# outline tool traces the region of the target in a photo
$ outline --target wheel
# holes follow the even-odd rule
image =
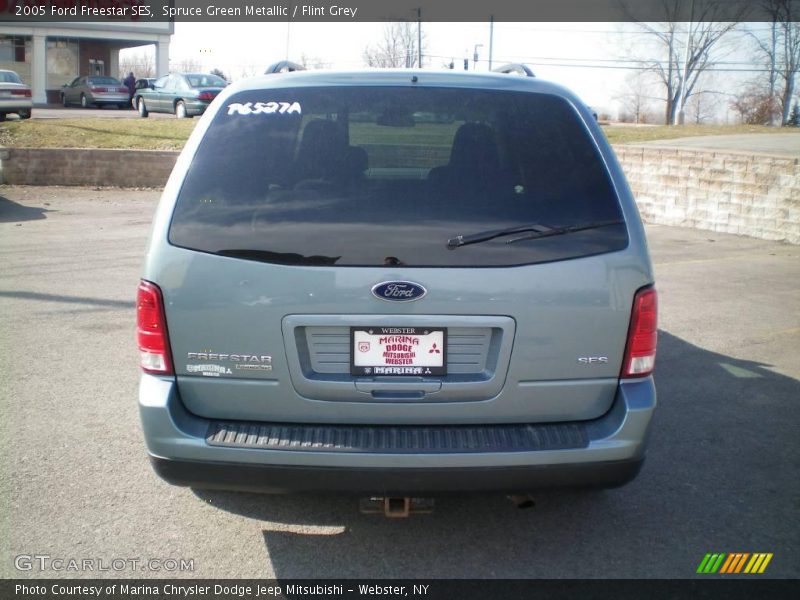
[[[143,118],[147,118],[149,114],[149,113],[146,107],[144,99],[140,97],[138,100],[138,112],[140,117]]]
[[[23,120],[32,118],[31,117],[31,110],[23,110],[18,112],[18,114],[19,118]]]
[[[65,94],[62,94],[61,97],[62,102],[62,106],[66,108],[67,106],[68,108],[69,104],[68,102]]]
[[[81,107],[85,109],[90,107],[85,95],[81,93],[80,101]]]
[[[182,101],[178,101],[175,106],[175,114],[177,118],[182,119],[187,118],[188,116],[186,109],[185,103]]]

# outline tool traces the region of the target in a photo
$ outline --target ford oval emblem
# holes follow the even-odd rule
[[[373,295],[382,300],[397,302],[408,302],[417,300],[423,297],[427,294],[427,290],[421,285],[416,283],[405,281],[387,281],[374,285],[371,291]]]

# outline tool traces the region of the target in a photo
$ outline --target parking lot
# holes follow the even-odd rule
[[[659,399],[648,458],[639,477],[627,487],[606,491],[549,491],[535,494],[536,506],[518,510],[502,495],[439,498],[434,514],[397,520],[359,514],[353,498],[274,496],[198,491],[167,486],[150,471],[141,436],[136,405],[138,373],[134,331],[134,297],[157,191],[0,187],[0,337],[0,387],[3,391],[0,480],[2,544],[0,577],[123,576],[513,578],[544,577],[691,577],[706,552],[774,552],[766,577],[800,577],[800,359],[800,247],[691,229],[650,226],[648,232],[660,296],[660,334],[656,377]],[[14,556],[39,555],[69,559],[192,559],[192,572],[134,571],[81,572],[17,571]]]

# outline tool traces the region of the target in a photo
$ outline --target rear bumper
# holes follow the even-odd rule
[[[427,495],[463,492],[480,492],[493,491],[522,492],[539,488],[580,487],[614,487],[623,485],[636,477],[643,462],[643,458],[611,462],[557,465],[540,465],[524,467],[434,468],[383,469],[377,468],[335,468],[209,463],[164,459],[151,456],[151,463],[157,475],[171,484],[196,488],[247,491],[266,493],[342,493],[360,495]]]
[[[260,448],[209,444],[208,436],[214,422],[189,413],[182,404],[173,380],[142,374],[139,403],[145,440],[155,471],[169,483],[194,487],[283,493],[290,492],[348,492],[357,494],[404,495],[491,490],[517,492],[538,488],[572,486],[611,487],[624,484],[636,476],[643,461],[650,422],[657,401],[652,378],[622,381],[611,409],[601,418],[579,423],[588,440],[579,447],[491,452],[480,451],[440,452],[413,451],[393,452],[363,451],[325,451],[312,448]]]
[[[16,113],[21,110],[24,111],[29,111],[32,107],[32,103],[31,99],[6,98],[4,99],[0,99],[0,112],[9,113]]]
[[[203,114],[208,107],[210,103],[199,101],[192,101],[190,100],[185,102],[186,110],[188,115],[199,116]]]
[[[87,98],[88,102],[100,105],[103,104],[128,104],[130,100],[129,94],[125,93],[123,94],[94,94]]]

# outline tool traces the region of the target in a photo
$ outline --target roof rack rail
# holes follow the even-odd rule
[[[264,74],[273,74],[306,70],[305,66],[286,60],[280,61],[273,64],[268,67]]]
[[[492,70],[495,72],[508,74],[509,73],[515,73],[529,77],[535,77],[534,72],[527,66],[521,63],[510,63],[494,69]]]

